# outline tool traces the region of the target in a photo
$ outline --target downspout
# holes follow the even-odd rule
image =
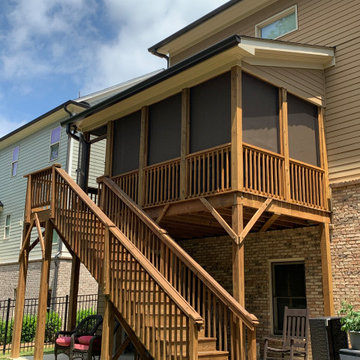
[[[166,59],[167,63],[167,68],[171,67],[170,66],[170,61],[169,56],[158,52],[155,48],[154,50],[151,51],[152,54],[161,58],[162,58]]]

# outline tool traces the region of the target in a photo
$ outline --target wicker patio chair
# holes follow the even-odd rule
[[[101,315],[91,315],[82,320],[74,330],[70,331],[60,331],[56,334],[55,349],[54,351],[55,355],[55,360],[57,360],[57,355],[61,353],[65,353],[67,355],[71,358],[71,348],[75,345],[76,339],[80,336],[90,336],[94,335],[101,324],[103,320]]]

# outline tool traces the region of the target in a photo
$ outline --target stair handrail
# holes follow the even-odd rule
[[[178,292],[169,282],[151,263],[125,236],[116,226],[88,196],[70,176],[65,170],[57,167],[55,170],[68,184],[106,227],[109,227],[109,231],[117,238],[126,249],[140,264],[148,273],[151,277],[159,286],[174,302],[183,313],[196,324],[197,324],[199,328],[203,326],[204,321],[200,315],[188,304]]]
[[[97,178],[97,182],[106,184],[116,195],[120,197],[123,202],[127,205],[151,228],[165,245],[169,247],[178,258],[187,266],[192,270],[195,275],[199,277],[214,294],[231,310],[233,314],[243,322],[252,332],[259,323],[259,322],[256,316],[250,313],[233,298],[218,282],[183,249],[169,236],[166,230],[162,228],[155,222],[123,191],[119,187],[111,178],[104,176]]]

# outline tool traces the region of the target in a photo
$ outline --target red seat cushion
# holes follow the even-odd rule
[[[89,345],[81,344],[74,344],[74,349],[77,350],[84,351],[88,351],[89,347]]]
[[[60,337],[56,339],[56,343],[57,345],[66,347],[70,346],[71,342],[71,337]]]
[[[79,336],[81,337],[77,337],[79,338],[77,339],[80,344],[89,345],[91,340],[94,337],[92,336]]]

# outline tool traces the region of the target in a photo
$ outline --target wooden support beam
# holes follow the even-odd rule
[[[107,140],[106,147],[105,166],[105,170],[104,175],[107,176],[111,177],[112,175],[113,152],[113,142],[114,134],[113,130],[114,126],[114,123],[115,122],[111,121],[107,123]]]
[[[272,215],[265,223],[262,227],[259,232],[264,232],[268,230],[271,226],[280,216],[280,214],[276,214],[276,213]]]
[[[204,197],[200,197],[200,200],[202,203],[209,211],[224,229],[233,240],[236,244],[239,244],[239,238],[235,231],[230,226],[217,211]]]
[[[187,177],[186,168],[186,157],[189,153],[190,141],[189,142],[190,136],[190,89],[187,88],[182,90],[182,99],[181,122],[181,142],[180,165],[180,199],[185,199],[187,194],[186,181]]]
[[[77,300],[78,294],[79,282],[80,264],[80,260],[74,255],[73,254],[72,261],[71,273],[70,288],[69,311],[68,320],[68,331],[75,329],[76,323]]]
[[[44,239],[42,235],[41,225],[40,224],[39,219],[37,214],[35,213],[34,217],[39,239],[42,253],[42,257],[44,260],[45,254],[45,244]]]
[[[288,113],[287,94],[287,90],[281,87],[280,92],[280,128],[281,134],[280,138],[282,142],[280,147],[282,151],[282,155],[284,155],[284,177],[285,181],[284,186],[284,190],[285,200],[289,201],[291,197],[290,190],[290,163],[289,146],[288,123]]]
[[[30,241],[31,235],[32,230],[34,225],[34,220],[31,220],[30,225],[28,225],[25,221],[24,226],[24,232],[25,236],[23,240],[22,246],[20,250],[19,257],[18,261],[20,262],[21,258],[22,257],[25,250],[28,249]],[[30,252],[30,250],[27,251]]]
[[[256,348],[256,329],[252,330],[248,329],[247,335],[248,334],[247,338],[248,340],[247,355],[248,355],[247,359],[250,360],[255,360],[257,359]]]
[[[19,269],[18,284],[16,292],[15,314],[13,331],[11,353],[11,358],[17,358],[20,356],[20,352],[21,336],[23,319],[25,298],[26,284],[28,265],[29,252],[26,245],[22,251],[21,250],[19,261]],[[26,234],[31,233],[32,226],[25,222],[24,225],[23,233],[26,239]]]
[[[113,341],[114,337],[114,316],[115,318],[113,306],[107,296],[105,296],[105,307],[103,319],[102,332],[101,356],[101,360],[112,360]]]
[[[53,231],[53,226],[50,220],[48,220],[45,226],[45,250],[44,257],[42,261],[40,284],[38,309],[37,318],[35,339],[34,356],[34,360],[43,360],[43,352],[45,336],[45,330],[47,310],[47,302],[49,285],[49,281],[50,267],[52,247]]]
[[[144,169],[147,164],[148,142],[148,126],[149,108],[144,106],[141,110],[141,121],[140,138],[139,161],[138,187],[138,200],[139,206],[143,207],[145,200],[145,188]]]
[[[113,360],[117,360],[123,353],[124,352],[131,342],[130,338],[127,336],[114,355],[112,359]]]
[[[198,324],[192,320],[189,320],[189,360],[198,360],[198,343],[199,331]]]
[[[240,66],[236,66],[231,69],[231,186],[233,190],[243,190],[243,161],[242,138],[242,75]]]
[[[253,216],[249,221],[243,230],[241,231],[240,236],[240,243],[243,242],[244,239],[252,228],[263,214],[268,208],[270,205],[272,201],[271,197],[270,199],[269,197],[255,213]]]
[[[233,297],[245,308],[245,281],[244,258],[244,246],[233,243],[232,254],[233,289]],[[245,335],[243,326],[239,319],[233,319],[233,333],[234,335],[233,340],[234,358],[241,360],[245,360]],[[238,236],[240,235],[243,230],[243,205],[240,197],[236,193],[234,196],[234,203],[232,207],[232,228]]]
[[[26,223],[30,223],[31,219],[31,213],[32,189],[31,190],[32,184],[32,176],[30,173],[27,177],[27,185],[26,196],[25,205],[24,220]]]
[[[168,204],[165,205],[162,209],[160,214],[156,220],[156,223],[160,224],[160,223],[165,216],[170,206],[169,202]]]
[[[324,308],[324,316],[334,316],[333,286],[332,277],[331,262],[330,239],[330,228],[329,224],[320,224],[320,245],[321,255],[322,277],[323,288]]]

